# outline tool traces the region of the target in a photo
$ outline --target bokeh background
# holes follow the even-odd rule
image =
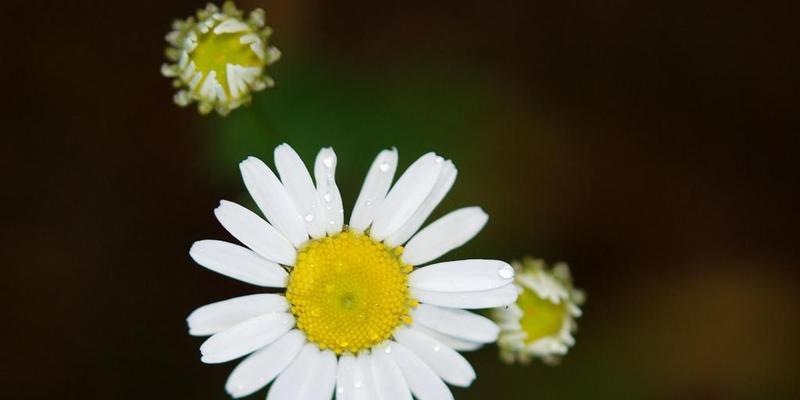
[[[382,148],[397,146],[403,167],[430,149],[454,160],[460,172],[457,184],[433,217],[457,206],[483,205],[492,219],[475,241],[449,256],[511,259],[527,255],[570,262],[577,284],[589,293],[575,348],[559,367],[509,367],[498,362],[493,346],[468,355],[480,376],[470,390],[454,389],[457,399],[603,399],[799,399],[798,238],[798,53],[797,5],[719,1],[642,2],[625,0],[584,1],[239,1],[241,8],[264,7],[284,58],[271,69],[278,87],[257,96],[253,105],[223,119],[174,106],[170,82],[158,74],[170,21],[205,5],[203,1],[76,1],[30,2],[4,5],[3,68],[6,81],[2,162],[3,346],[0,374],[5,398],[224,399],[223,385],[232,365],[203,366],[197,349],[202,339],[188,337],[183,318],[198,305],[257,290],[194,265],[187,252],[193,240],[228,237],[211,214],[220,199],[247,201],[236,165],[244,156],[259,155],[270,163],[273,146],[288,141],[309,161],[321,146],[334,146],[340,158],[337,176],[347,209],[351,207],[371,159]]]

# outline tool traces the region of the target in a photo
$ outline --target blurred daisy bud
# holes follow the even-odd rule
[[[583,304],[585,295],[582,291],[574,288],[568,266],[564,263],[559,263],[549,269],[542,260],[526,258],[521,262],[512,262],[515,272],[515,282],[519,295],[515,303],[508,306],[491,310],[490,315],[500,328],[498,343],[501,359],[506,362],[528,364],[532,358],[538,358],[548,364],[557,364],[575,342],[573,335],[577,328],[576,319],[582,314],[579,306]]]
[[[242,12],[229,0],[221,8],[209,3],[206,8],[197,11],[196,16],[174,21],[172,30],[165,38],[169,45],[165,52],[169,62],[162,65],[161,71],[164,76],[174,79],[173,84],[178,90],[173,100],[180,106],[187,106],[196,102],[201,115],[215,110],[223,116],[238,107],[251,101],[251,93],[273,86],[274,82],[266,73],[266,67],[280,58],[280,53],[277,48],[268,45],[271,28],[265,26],[263,9],[256,9],[245,18]]]

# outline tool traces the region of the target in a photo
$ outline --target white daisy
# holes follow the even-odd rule
[[[491,313],[492,319],[496,321],[501,329],[498,341],[501,359],[509,363],[518,362],[526,364],[533,358],[539,358],[547,364],[556,364],[575,342],[573,335],[577,328],[576,320],[581,314],[580,306],[585,300],[584,292],[573,287],[571,275],[566,263],[558,263],[550,270],[541,259],[525,258],[522,263],[512,262],[516,272],[515,283],[520,294],[515,304],[494,309]]]
[[[224,200],[214,212],[221,224],[246,247],[215,240],[196,241],[189,253],[203,267],[254,285],[287,289],[284,294],[255,294],[214,303],[197,309],[187,319],[191,335],[210,336],[200,347],[203,363],[223,363],[250,354],[232,371],[225,388],[234,398],[249,395],[273,381],[267,399],[329,399],[335,391],[337,399],[411,399],[453,399],[446,384],[467,387],[476,378],[474,369],[456,350],[471,350],[496,340],[500,329],[490,319],[464,310],[497,307],[515,302],[514,269],[503,261],[477,259],[435,263],[418,269],[468,241],[480,231],[489,217],[479,207],[467,207],[452,212],[418,230],[452,186],[458,172],[452,162],[429,152],[412,164],[392,186],[398,157],[395,149],[382,151],[371,165],[347,226],[344,222],[342,202],[334,177],[337,160],[332,148],[321,149],[313,168],[316,186],[298,154],[285,143],[275,149],[276,176],[261,160],[251,157],[240,164],[245,185],[266,219],[239,205]]]

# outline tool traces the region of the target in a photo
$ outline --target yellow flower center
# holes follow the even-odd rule
[[[520,321],[521,328],[527,335],[524,343],[529,344],[541,338],[557,334],[561,331],[564,321],[567,316],[566,301],[557,304],[545,299],[540,298],[535,292],[526,287],[516,300],[518,305],[523,311],[523,315]]]
[[[309,341],[316,343],[322,349],[330,349],[339,354],[346,352],[356,353],[388,339],[398,326],[412,322],[408,311],[418,303],[409,296],[407,278],[413,267],[402,262],[399,257],[403,247],[392,248],[371,239],[368,235],[345,231],[333,236],[313,240],[298,252],[296,264],[290,273],[286,296],[297,321],[297,327],[305,333]]]
[[[190,54],[190,58],[195,63],[196,71],[202,73],[202,80],[192,89],[198,93],[202,90],[203,84],[210,75],[216,78],[228,98],[233,97],[228,82],[228,64],[245,67],[263,68],[266,64],[265,60],[261,58],[251,49],[248,38],[256,37],[252,29],[248,28],[243,31],[232,33],[213,33],[217,23],[207,33],[199,35],[196,48]]]

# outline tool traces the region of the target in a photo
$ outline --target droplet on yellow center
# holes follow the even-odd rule
[[[407,278],[413,267],[399,261],[402,248],[392,248],[374,241],[367,235],[346,231],[330,237],[313,240],[298,252],[296,264],[290,273],[286,296],[297,321],[297,325],[309,339],[323,349],[330,349],[339,354],[348,351],[354,353],[377,344],[390,337],[395,328],[410,321],[409,310],[417,303],[409,297]]]

